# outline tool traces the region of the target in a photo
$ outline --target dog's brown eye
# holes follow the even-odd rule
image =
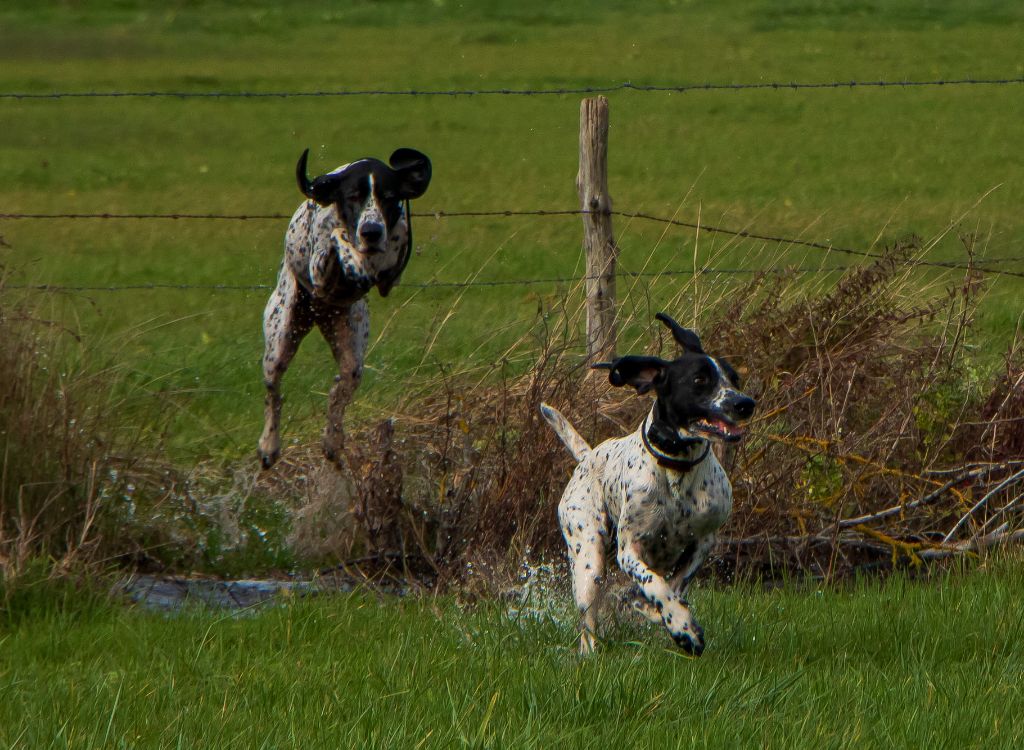
[[[694,377],[693,381],[694,385],[701,386],[707,385],[709,381],[707,377],[703,375],[699,375]]]

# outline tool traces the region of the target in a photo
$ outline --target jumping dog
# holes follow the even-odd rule
[[[299,159],[296,168],[297,183],[307,199],[294,213],[286,234],[284,253],[276,287],[265,308],[263,321],[265,348],[262,365],[265,388],[265,423],[258,452],[263,468],[269,468],[280,455],[279,423],[281,406],[280,381],[302,340],[315,324],[329,344],[340,371],[329,394],[328,418],[323,440],[324,455],[331,461],[340,462],[344,437],[342,419],[345,410],[361,380],[364,356],[369,336],[369,313],[365,296],[373,286],[386,297],[408,263],[412,248],[409,201],[423,195],[431,179],[431,160],[416,150],[405,148],[394,151],[387,164],[369,157],[340,167],[311,181],[307,175],[308,148]]]

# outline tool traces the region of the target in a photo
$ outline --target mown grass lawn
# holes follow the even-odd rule
[[[696,661],[670,649],[662,632],[620,624],[594,658],[582,660],[573,653],[570,620],[518,618],[492,604],[465,611],[446,600],[381,600],[369,595],[323,597],[238,616],[203,611],[171,617],[102,604],[57,607],[45,595],[8,613],[0,638],[0,744],[11,748],[194,747],[240,748],[437,747],[551,748],[746,747],[1019,747],[1024,738],[1021,692],[1024,578],[1018,561],[1008,560],[982,570],[917,583],[901,577],[834,590],[800,586],[766,592],[745,587],[698,589],[691,597],[710,637],[706,654]]]
[[[303,91],[345,89],[513,88],[634,83],[747,82],[1011,77],[1023,74],[1024,12],[1011,2],[828,4],[803,0],[702,2],[580,3],[504,2],[254,3],[33,3],[15,0],[0,7],[0,91]],[[1024,188],[1024,98],[1019,85],[996,87],[611,94],[611,191],[617,207],[864,248],[915,233],[929,240],[953,228],[930,252],[932,258],[963,258],[958,233],[976,233],[980,250],[990,256],[1021,255]],[[579,96],[0,100],[0,212],[166,212],[291,213],[299,199],[291,171],[302,148],[313,147],[312,169],[328,169],[362,154],[386,155],[398,145],[416,146],[434,157],[434,183],[417,210],[574,208]],[[423,219],[416,226],[419,253],[392,297],[372,300],[376,341],[353,417],[391,413],[397,395],[445,368],[487,368],[545,311],[561,301],[566,285],[417,290],[419,282],[579,276],[580,230],[578,219]],[[42,310],[81,333],[99,367],[116,362],[146,398],[174,402],[166,433],[178,459],[249,456],[259,431],[261,387],[258,369],[264,292],[144,290],[53,295]],[[16,269],[15,282],[78,285],[272,283],[286,222],[82,221],[42,222],[0,220],[4,264]],[[617,221],[624,271],[690,268],[694,262],[741,268],[847,263],[850,257],[755,242],[738,242],[637,221]],[[288,437],[315,436],[331,371],[326,346],[311,337],[286,380]],[[983,307],[975,344],[984,357],[1001,351],[1019,316],[1020,280],[997,281]],[[633,304],[655,307],[680,289],[680,276],[637,289]]]

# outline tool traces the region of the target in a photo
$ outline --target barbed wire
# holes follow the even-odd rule
[[[598,212],[580,209],[552,210],[537,209],[533,210],[484,210],[452,211],[438,210],[412,213],[415,218],[434,218],[487,217],[498,218],[531,216],[540,217],[562,217],[600,213],[624,218],[637,219],[687,228],[692,230],[832,252],[879,260],[888,257],[883,253],[840,246],[829,242],[773,235],[747,230],[739,230],[659,216],[642,212],[614,210]],[[0,213],[0,220],[234,220],[242,221],[257,220],[283,220],[291,218],[290,214],[270,213],[237,214],[195,213],[105,213]],[[932,261],[920,259],[904,261],[908,265],[979,272],[989,274],[1024,278],[1024,272],[986,267],[1000,263],[1024,261],[1024,255],[975,260],[972,265],[948,261]]]
[[[768,235],[746,230],[736,230],[633,212],[609,211],[611,215],[641,219],[689,228],[704,232],[724,234],[743,238],[804,247],[880,260],[888,257],[883,253],[843,247],[826,242]],[[973,265],[943,261],[932,261],[921,259],[904,261],[908,265],[963,270],[974,270],[984,273],[1020,277],[1024,278],[1024,272],[1017,272],[1000,269],[980,267],[976,261]],[[1024,257],[1014,257],[1010,257],[979,261],[986,264],[1024,260]]]
[[[0,220],[188,220],[275,220],[290,219],[292,214],[272,213],[254,214],[178,213],[103,213],[0,213]],[[541,216],[567,216],[587,214],[592,212],[579,209],[571,210],[505,210],[453,211],[437,210],[411,213],[415,218],[488,217]]]
[[[111,292],[149,290],[251,291],[268,291],[274,288],[274,284],[195,284],[154,282],[139,284],[111,285],[14,284],[4,284],[5,288],[12,289],[51,292]],[[715,267],[644,272],[618,271],[616,275],[631,278],[696,275],[755,275],[759,274],[772,275],[843,272],[864,266],[845,265],[840,266],[763,269],[723,268]],[[561,276],[529,279],[505,279],[462,281],[402,282],[400,286],[417,289],[461,289],[478,287],[487,288],[510,286],[526,286],[548,284],[574,284],[600,278],[595,276]]]
[[[290,219],[291,215],[281,214],[236,214],[162,213],[114,213],[104,212],[102,213],[0,213],[0,220],[244,220],[273,220]]]
[[[103,212],[101,213],[0,213],[0,220],[188,220],[277,220],[290,219],[292,214],[272,213],[250,214],[182,213],[117,213]],[[518,210],[462,211],[452,211],[438,210],[412,213],[412,217],[425,218],[485,217],[540,216],[565,216],[592,213],[589,211],[577,209],[575,210]]]
[[[273,285],[267,284],[236,285],[222,284],[202,284],[168,283],[153,282],[149,283],[114,285],[79,285],[47,284],[15,284],[7,283],[3,284],[3,288],[20,290],[50,292],[110,292],[152,290],[180,290],[237,291],[256,291],[273,289]]]
[[[1012,85],[1024,83],[1024,77],[986,78],[967,78],[953,79],[913,80],[857,80],[810,82],[782,81],[739,83],[644,84],[627,81],[615,84],[542,88],[435,89],[350,89],[299,91],[112,91],[0,92],[0,99],[29,100],[54,100],[76,98],[149,98],[204,99],[242,98],[254,99],[389,96],[409,97],[424,96],[438,97],[481,96],[538,96],[612,93],[618,91],[631,91],[649,93],[683,93],[707,91],[772,90],[851,90],[857,88],[904,88]]]

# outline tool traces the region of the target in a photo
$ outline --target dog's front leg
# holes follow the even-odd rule
[[[716,541],[716,534],[709,534],[698,539],[692,547],[688,557],[677,562],[676,572],[672,576],[670,582],[671,587],[680,597],[684,597],[690,582],[701,566],[713,548]]]
[[[658,615],[676,644],[686,652],[697,656],[703,652],[704,646],[702,630],[693,618],[681,593],[676,591],[663,577],[649,567],[643,560],[643,548],[639,541],[630,533],[620,528],[619,533],[618,562],[621,569],[634,580],[652,609]]]
[[[690,582],[700,568],[714,546],[716,539],[715,534],[709,534],[699,539],[684,552],[684,557],[677,562],[676,570],[669,579],[669,586],[689,612],[689,605],[686,599],[686,595]],[[654,607],[645,601],[642,610],[647,617],[654,622],[658,621]],[[691,614],[691,630],[697,633],[703,645],[703,630]]]
[[[321,300],[327,300],[330,296],[333,289],[338,285],[341,274],[341,269],[338,258],[343,250],[350,258],[357,252],[347,240],[343,230],[337,228],[328,236],[320,236],[312,248],[309,258],[308,269],[309,279],[312,285],[314,298]]]

